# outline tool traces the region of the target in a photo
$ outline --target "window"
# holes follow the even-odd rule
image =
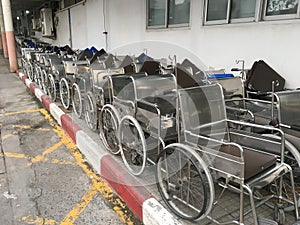
[[[253,18],[255,17],[256,1],[257,0],[246,0],[248,1],[242,0],[233,0],[232,2],[231,13],[231,17],[232,19],[247,18]]]
[[[299,8],[298,4],[299,0],[266,0],[265,3],[265,12],[264,19],[272,19],[276,18],[280,19],[287,18],[295,18],[299,17]]]
[[[291,18],[299,18],[299,0],[206,0],[205,15],[205,24],[216,24],[238,22],[246,22],[264,20],[269,20]]]
[[[255,20],[257,4],[257,0],[207,0],[206,3],[207,4],[206,9],[207,7],[206,14],[206,24],[221,23],[227,23],[237,21],[235,22],[244,21],[253,21]]]
[[[147,0],[148,4],[147,15],[148,15],[147,22],[147,27],[150,28],[165,28],[170,27],[189,26],[190,16],[190,0]]]

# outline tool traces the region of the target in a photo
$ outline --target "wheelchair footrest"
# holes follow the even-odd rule
[[[279,224],[275,221],[270,219],[264,218],[258,218],[258,224],[261,225],[277,225]]]

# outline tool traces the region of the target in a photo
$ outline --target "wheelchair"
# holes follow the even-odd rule
[[[105,146],[112,154],[116,154],[121,153],[123,161],[129,172],[135,175],[139,175],[143,173],[146,163],[154,164],[155,159],[162,146],[176,138],[175,112],[174,108],[175,100],[173,91],[176,87],[176,80],[173,74],[155,75],[148,75],[144,73],[135,74],[113,75],[107,77],[107,87],[110,87],[109,96],[110,102],[102,107],[99,118],[99,125],[100,135]]]
[[[227,118],[222,88],[219,84],[209,84],[204,86],[179,89],[178,92],[180,116],[176,117],[181,127],[178,137],[178,142],[167,145],[159,155],[156,161],[156,181],[159,192],[166,205],[179,217],[189,220],[199,220],[208,219],[218,224],[226,224],[231,223],[244,224],[244,216],[252,212],[253,224],[258,224],[256,207],[266,202],[272,201],[272,204],[276,204],[275,217],[278,223],[284,224],[284,214],[283,205],[297,205],[297,198],[295,192],[293,172],[291,166],[285,163],[284,145],[285,141],[285,136],[282,130],[271,126],[264,126],[242,121],[231,120]],[[233,190],[239,194],[239,216],[232,221],[221,222],[211,216],[215,205],[226,190]],[[239,126],[254,128],[266,129],[279,134],[276,139],[259,134],[246,129],[232,129]],[[284,197],[283,176],[288,176],[290,182],[292,201]],[[264,187],[275,186],[277,192],[269,193],[264,196]],[[224,188],[221,194],[216,197],[215,190],[215,183]],[[250,201],[250,209],[245,212],[244,201],[247,195]],[[299,219],[298,207],[294,207],[296,219]],[[274,154],[271,150],[279,151],[280,155]]]
[[[224,90],[224,95],[226,99],[226,109],[228,117],[232,119],[250,122],[257,124],[277,127],[284,131],[286,139],[285,142],[285,162],[291,166],[293,170],[296,188],[296,192],[298,197],[298,207],[300,204],[300,200],[299,195],[300,189],[300,165],[299,124],[298,117],[295,112],[300,111],[300,104],[298,100],[300,95],[298,90],[283,90],[281,86],[275,80],[261,91],[249,91],[249,88],[245,87],[249,81],[247,82],[239,77],[231,77],[233,78],[218,79]],[[253,132],[259,133],[274,139],[278,138],[276,132],[271,132],[267,130],[259,128],[252,128]],[[288,193],[291,189],[289,186],[289,178],[284,178],[284,183],[286,191],[285,195],[287,198],[291,198]],[[293,207],[284,207],[285,211],[289,211],[293,210]],[[280,155],[279,150],[275,154]],[[269,206],[273,207],[275,206],[269,203]]]

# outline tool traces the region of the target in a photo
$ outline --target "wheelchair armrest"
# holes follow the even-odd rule
[[[221,146],[226,146],[230,148],[231,146],[235,148],[234,149],[238,150],[238,152],[235,151],[234,154],[230,154],[232,155],[241,158],[243,161],[244,159],[244,151],[241,145],[238,144],[233,142],[228,142],[221,140],[216,139],[211,137],[207,135],[195,134],[192,132],[187,130],[184,132],[188,135],[192,136],[196,138],[202,139],[208,141],[209,141],[210,145]],[[229,154],[228,152],[227,154]]]
[[[272,102],[265,100],[258,99],[248,98],[238,98],[234,99],[227,99],[226,98],[225,103],[228,102],[243,102],[243,101],[247,102],[251,102],[262,103],[270,105],[272,104]]]
[[[226,111],[230,113],[234,113],[234,118],[236,118],[240,119],[244,121],[246,118],[245,116],[249,115],[250,118],[247,118],[247,121],[254,121],[255,117],[253,113],[249,110],[241,108],[226,106]],[[245,117],[244,119],[242,118]]]
[[[241,108],[234,107],[228,106],[226,106],[226,110],[233,111],[240,113],[245,113],[246,115],[246,113],[251,115],[252,118],[254,118],[254,116],[252,112],[250,110]]]
[[[160,111],[157,105],[153,103],[148,102],[143,100],[138,100],[137,103],[137,107],[143,109],[144,109],[153,113],[155,113],[159,115],[160,115]]]
[[[256,128],[267,130],[272,131],[270,132],[274,132],[278,134],[279,134],[280,148],[279,152],[278,152],[280,155],[280,160],[282,164],[284,162],[285,152],[285,137],[284,133],[281,129],[277,128],[274,127],[269,125],[265,126],[266,125],[261,125],[240,121],[228,120],[230,119],[226,120],[230,123],[236,124],[238,125],[242,125],[243,127]],[[267,142],[267,139],[266,140]]]
[[[276,132],[280,134],[280,136],[284,137],[284,133],[281,129],[273,127],[274,126],[269,126],[268,124],[268,126],[256,124],[244,122],[242,121],[237,121],[228,119],[227,121],[231,123],[239,125],[243,125],[245,127],[255,128],[264,129]]]
[[[214,125],[216,125],[220,123],[225,122],[225,120],[221,120],[212,122],[209,123],[203,124],[196,126],[190,128],[194,131],[197,130],[204,128],[210,127]]]

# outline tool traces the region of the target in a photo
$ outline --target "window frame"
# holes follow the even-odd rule
[[[293,14],[289,14],[275,15],[266,15],[267,11],[267,0],[264,0],[263,4],[262,13],[262,20],[266,21],[277,20],[294,19],[300,18],[300,0],[298,0],[298,5],[297,12]]]
[[[192,0],[190,0],[189,21],[188,23],[173,24],[169,24],[169,7],[170,5],[169,0],[165,0],[165,16],[164,25],[159,25],[149,26],[149,17],[150,1],[152,0],[146,0],[146,29],[148,30],[161,29],[176,28],[180,28],[185,27],[183,28],[190,27],[191,21],[191,14],[192,4]]]
[[[238,23],[253,22],[258,20],[261,2],[261,0],[256,0],[255,13],[253,17],[245,18],[239,18],[231,19],[230,16],[231,12],[232,0],[227,0],[227,8],[226,19],[222,20],[217,20],[207,21],[208,11],[208,0],[205,0],[205,4],[204,11],[205,9],[204,16],[204,25],[217,25],[221,24]]]
[[[203,25],[215,25],[230,24],[241,23],[254,22],[267,21],[271,21],[293,19],[299,19],[300,17],[300,0],[298,0],[298,4],[297,13],[293,14],[277,15],[270,15],[268,16],[266,15],[267,11],[267,0],[257,0],[256,2],[255,13],[254,17],[248,18],[242,18],[232,19],[230,18],[231,8],[231,4],[232,0],[227,0],[228,4],[227,9],[227,16],[225,20],[217,20],[207,21],[208,13],[208,1],[210,0],[205,0],[204,3],[204,10]]]

